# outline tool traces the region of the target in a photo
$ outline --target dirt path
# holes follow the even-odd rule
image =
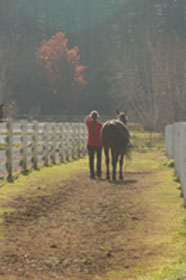
[[[30,191],[25,195],[18,196],[15,200],[4,205],[5,207],[16,208],[16,212],[10,214],[6,213],[4,217],[5,222],[6,238],[0,250],[0,279],[17,280],[31,280],[35,279],[40,280],[47,279],[74,280],[93,279],[97,275],[103,275],[109,270],[116,269],[128,270],[139,262],[144,261],[149,258],[153,258],[162,249],[151,245],[147,245],[145,241],[153,231],[153,210],[151,206],[143,203],[143,198],[144,194],[149,187],[148,183],[148,179],[151,173],[126,173],[126,180],[115,184],[104,180],[92,180],[87,177],[87,173],[76,174],[70,179],[49,187],[44,190],[39,188],[35,191]]]

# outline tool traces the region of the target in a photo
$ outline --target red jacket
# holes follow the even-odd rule
[[[101,147],[102,145],[101,133],[101,129],[103,125],[102,123],[97,120],[94,123],[90,118],[90,116],[87,116],[85,119],[85,123],[87,127],[88,131],[88,135],[87,146],[96,146]]]

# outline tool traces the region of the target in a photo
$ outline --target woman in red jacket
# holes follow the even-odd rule
[[[103,125],[102,123],[97,120],[97,119],[99,116],[98,112],[96,111],[92,111],[85,119],[85,123],[87,127],[88,131],[87,150],[88,148],[89,159],[90,177],[93,178],[95,178],[94,164],[94,157],[96,153],[97,159],[97,165],[96,174],[100,179],[101,175],[101,160],[102,148],[101,133],[101,129]]]

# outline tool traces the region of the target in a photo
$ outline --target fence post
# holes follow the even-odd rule
[[[6,167],[7,165],[8,178],[12,178],[12,160],[13,144],[13,123],[12,119],[8,119],[7,126],[7,162]]]
[[[82,156],[81,155],[81,125],[79,122],[77,128],[78,126],[78,132],[77,137],[78,139],[77,138],[78,146],[78,157]]]
[[[173,134],[174,148],[174,158],[175,168],[176,174],[179,178],[179,164],[180,166],[179,157],[179,135],[180,137],[179,130],[179,123],[177,122],[178,123],[174,123],[173,126],[173,130],[174,136]]]
[[[78,125],[80,124],[76,123],[75,126],[75,136],[76,150],[76,157],[79,157],[79,147],[78,134]]]
[[[183,165],[182,170],[183,168],[181,176],[182,187],[184,198],[184,205],[186,208],[186,125],[184,125],[183,136],[183,153],[182,158],[183,156],[183,161],[182,163]]]
[[[27,169],[27,121],[22,121],[22,166],[24,171],[28,170]]]
[[[82,125],[83,124],[79,123],[78,135],[79,141],[79,157],[81,157],[82,153]]]
[[[180,167],[179,173],[180,177],[179,177],[181,184],[181,186],[184,198],[184,203],[186,207],[186,175],[185,176],[186,170],[186,151],[185,153],[186,145],[186,138],[185,140],[186,134],[186,123],[182,123],[180,122],[179,130],[180,136],[180,140],[178,144],[179,146],[179,169]]]
[[[73,159],[74,143],[73,145],[74,139],[74,129],[73,131],[74,128],[73,123],[70,123],[70,147],[71,147],[70,151],[71,159]]]
[[[69,129],[69,125],[70,124],[66,123],[65,128],[66,142],[66,150],[65,148],[66,154],[66,160],[69,161],[69,146],[70,142],[69,144],[70,140],[69,132],[70,134]]]
[[[73,123],[71,125],[71,131],[72,129],[71,134],[71,138],[72,140],[71,139],[72,147],[72,158],[75,159],[75,154],[76,140],[76,125],[77,124]]]
[[[48,166],[49,154],[48,148],[49,134],[49,123],[46,123],[44,127],[44,165],[47,166]]]
[[[64,161],[64,128],[63,123],[61,123],[59,124],[60,130],[60,146],[59,150],[60,148],[59,152],[60,158],[60,162],[63,163]]]
[[[56,162],[56,123],[53,123],[52,128],[52,155],[51,153],[52,159],[52,163],[55,164]]]
[[[38,162],[38,123],[39,122],[35,121],[33,123],[33,168],[37,168]]]
[[[166,150],[166,154],[170,160],[171,157],[172,159],[174,155],[173,154],[173,125],[171,124],[167,125],[166,124],[165,131],[165,136]]]

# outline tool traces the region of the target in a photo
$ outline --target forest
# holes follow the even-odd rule
[[[82,0],[0,0],[0,103],[4,105],[4,110],[7,117],[15,117],[19,115],[84,115],[93,109],[97,109],[101,115],[113,115],[116,109],[128,112],[129,118],[142,123],[144,127],[150,130],[161,128],[168,123],[186,120],[186,63],[185,54],[186,41],[185,37],[186,29],[186,2],[182,0]]]

